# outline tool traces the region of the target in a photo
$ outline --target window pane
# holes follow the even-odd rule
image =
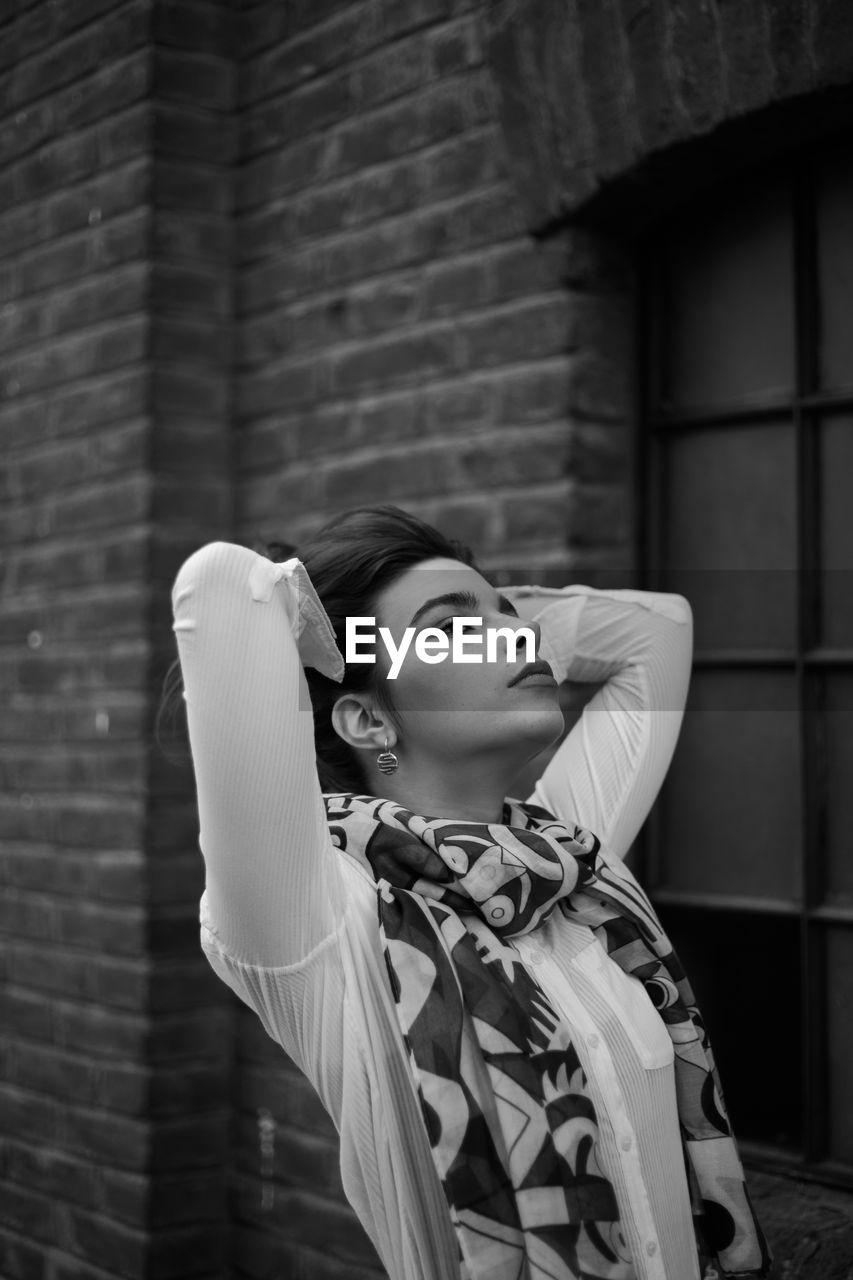
[[[665,249],[662,278],[664,315],[662,408],[666,411],[737,404],[786,394],[794,388],[794,347],[791,204],[788,183],[776,181],[725,193]]]
[[[822,388],[833,389],[853,386],[853,173],[850,169],[849,155],[825,160],[818,177],[817,194],[820,337],[819,363]]]
[[[853,676],[850,672],[833,672],[826,675],[826,707],[823,719],[826,757],[826,839],[828,859],[827,896],[831,902],[853,904]]]
[[[821,427],[821,546],[823,612],[822,623],[822,642],[831,647],[853,646],[853,499],[853,416],[848,414],[825,421]]]
[[[732,1125],[738,1137],[796,1149],[802,1141],[800,1038],[801,1012],[798,930],[797,919],[660,906],[660,916],[689,978],[705,1021],[716,1058]],[[769,1064],[766,1053],[754,1051],[758,1027],[780,1030],[781,1049]]]
[[[853,1060],[853,929],[834,928],[829,931],[827,941],[827,971],[829,1038],[829,1088],[830,1100],[829,1153],[831,1158],[846,1161],[853,1161],[853,1090],[851,1086],[851,1064]]]
[[[679,742],[660,800],[662,834],[661,887],[693,892],[758,896],[793,902],[799,898],[798,860],[800,835],[799,744],[795,676],[782,672],[695,671]]]
[[[690,600],[695,612],[697,647],[794,647],[796,632],[796,530],[795,437],[792,423],[684,432],[667,440],[664,565],[666,588],[680,591]]]

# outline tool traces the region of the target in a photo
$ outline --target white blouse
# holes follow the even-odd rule
[[[206,887],[201,903],[201,944],[215,972],[258,1014],[264,1026],[312,1082],[338,1130],[343,1188],[393,1280],[448,1280],[461,1274],[457,1246],[441,1184],[436,1174],[399,1030],[378,936],[374,882],[356,861],[334,850],[329,837],[315,764],[311,702],[300,659],[311,654],[313,621],[296,579],[244,547],[214,542],[188,558],[178,574],[172,597],[196,780]],[[570,586],[560,590],[514,589],[520,612],[541,623],[542,649],[559,678],[602,684],[548,765],[529,799],[598,833],[610,857],[624,857],[654,801],[675,748],[688,687],[692,647],[690,606],[679,596]],[[636,1272],[640,1280],[698,1280],[699,1274],[675,1099],[672,1044],[641,983],[613,962],[591,931],[558,913],[513,944],[567,1024],[586,1073],[600,1124],[600,1160],[613,1184]]]

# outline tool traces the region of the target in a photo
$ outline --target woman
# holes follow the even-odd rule
[[[340,1133],[343,1188],[393,1280],[608,1277],[612,1280],[699,1280],[694,1210],[723,1275],[766,1275],[770,1259],[750,1207],[697,1009],[648,901],[621,862],[655,798],[673,753],[689,681],[691,612],[681,597],[629,591],[509,589],[501,596],[476,569],[466,549],[394,507],[358,509],[330,523],[284,565],[228,543],[208,545],[183,564],[173,595],[206,869],[201,942],[211,964],[311,1080]],[[530,627],[557,679],[508,638],[488,662],[424,661],[410,644],[394,680],[388,678],[408,627],[450,633],[459,616],[468,616],[469,654],[487,629]],[[545,770],[526,804],[506,796],[519,769],[563,732],[557,682],[567,678],[601,685]],[[387,628],[373,662],[342,661],[348,618]]]

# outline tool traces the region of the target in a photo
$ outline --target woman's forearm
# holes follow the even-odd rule
[[[686,600],[675,595],[627,590],[606,591],[571,585],[563,590],[517,589],[510,594],[522,617],[537,619],[542,629],[542,651],[555,668],[556,678],[601,685],[541,776],[535,793],[542,805],[594,829],[617,856],[624,856],[645,819],[666,774],[678,737],[688,688],[692,653],[692,613]]]
[[[211,923],[221,943],[236,959],[272,967],[297,962],[334,929],[337,907],[337,861],[329,839],[315,766],[311,704],[294,633],[299,627],[299,600],[295,584],[286,577],[276,578],[270,562],[241,546],[216,542],[203,548],[183,564],[173,590],[175,628],[185,688],[189,733],[197,787],[201,844],[206,866],[206,887]]]

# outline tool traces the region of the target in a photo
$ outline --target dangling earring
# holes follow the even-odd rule
[[[386,735],[385,740],[385,750],[377,756],[376,761],[377,766],[380,771],[386,774],[394,773],[398,766],[398,758],[393,752],[388,750],[388,740]]]

